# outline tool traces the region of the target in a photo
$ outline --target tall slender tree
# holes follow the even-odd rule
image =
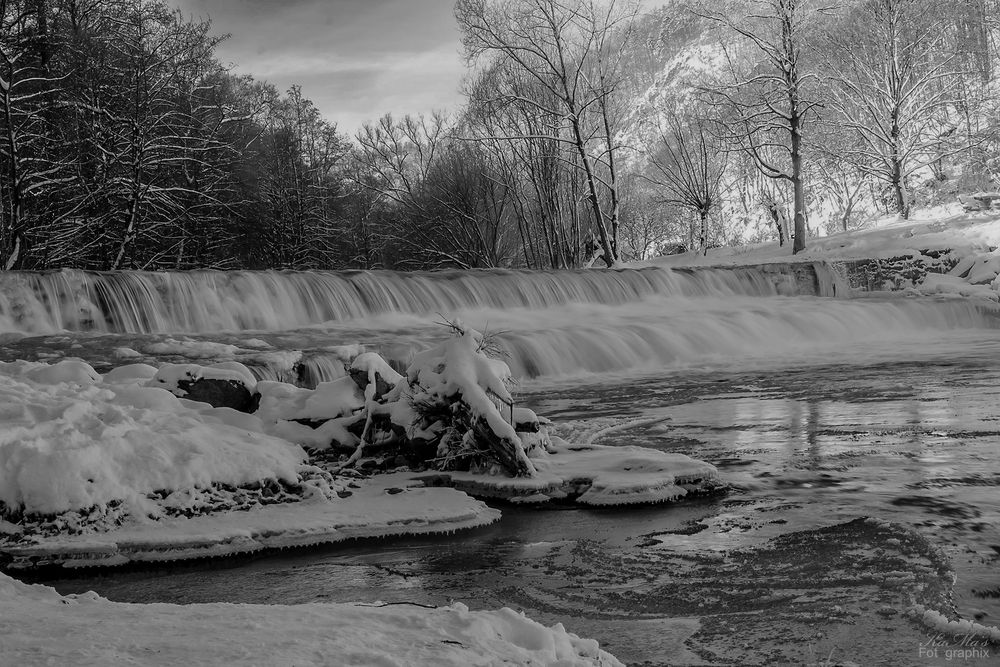
[[[793,193],[793,252],[798,253],[806,247],[806,213],[804,132],[812,117],[810,112],[820,103],[807,95],[807,86],[816,80],[816,74],[805,67],[803,52],[816,16],[823,9],[813,0],[748,0],[745,12],[729,6],[726,11],[710,10],[702,15],[724,28],[723,41],[734,35],[742,39],[741,48],[727,48],[731,69],[728,79],[708,88],[709,98],[726,111],[723,127],[730,141],[750,156],[761,173],[769,178],[790,183]]]

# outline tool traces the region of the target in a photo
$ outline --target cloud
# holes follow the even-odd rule
[[[218,49],[219,59],[240,71],[267,80],[283,90],[297,83],[327,118],[349,132],[389,111],[395,114],[427,112],[459,104],[458,86],[464,70],[459,53],[459,34],[452,14],[453,0],[250,0],[173,0],[188,15],[211,18],[216,32],[231,35]]]

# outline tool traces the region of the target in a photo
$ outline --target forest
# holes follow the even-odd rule
[[[468,66],[462,107],[428,114],[375,118],[349,137],[296,87],[281,92],[270,83],[227,70],[215,53],[222,39],[208,21],[185,16],[163,0],[0,0],[0,267],[8,270],[369,269],[573,268],[641,260],[657,254],[777,239],[796,253],[814,236],[855,227],[865,215],[910,215],[915,208],[953,202],[964,193],[997,189],[1000,148],[996,63],[1000,0],[875,0],[674,0],[650,9],[633,0],[458,0],[454,9]]]

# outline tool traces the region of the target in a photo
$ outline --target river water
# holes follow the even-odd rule
[[[494,526],[450,536],[363,542],[239,559],[97,574],[52,582],[62,593],[92,590],[117,601],[184,603],[218,601],[280,604],[325,601],[443,604],[455,599],[475,608],[512,607],[594,639],[630,664],[836,664],[931,664],[917,654],[929,633],[903,614],[913,602],[1000,626],[1000,334],[996,310],[962,301],[905,298],[841,300],[719,290],[706,295],[646,293],[617,302],[587,301],[506,306],[466,304],[445,314],[496,332],[521,380],[517,401],[552,419],[558,436],[577,442],[634,444],[687,454],[716,464],[730,487],[728,494],[651,507],[598,509],[501,507],[505,517]],[[112,351],[127,346],[147,361],[173,357],[155,344],[170,341],[212,353],[212,344],[233,345],[226,354],[248,361],[263,341],[273,350],[308,350],[319,356],[332,345],[363,342],[404,362],[408,354],[445,334],[430,315],[394,312],[282,330],[229,331],[223,334],[69,331],[8,339],[1,353],[8,358],[77,355],[105,364],[120,363]]]

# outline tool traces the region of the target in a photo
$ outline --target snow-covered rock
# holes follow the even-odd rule
[[[0,501],[9,513],[47,515],[123,503],[134,518],[160,513],[148,495],[158,492],[211,487],[214,483],[237,486],[273,479],[296,484],[307,454],[291,442],[265,435],[259,427],[252,430],[188,408],[176,397],[163,389],[127,384],[77,384],[80,367],[67,374],[67,366],[58,364],[45,369],[41,366],[17,376],[0,370],[0,468]],[[55,377],[67,380],[56,384],[40,383],[31,378],[51,379]]]

